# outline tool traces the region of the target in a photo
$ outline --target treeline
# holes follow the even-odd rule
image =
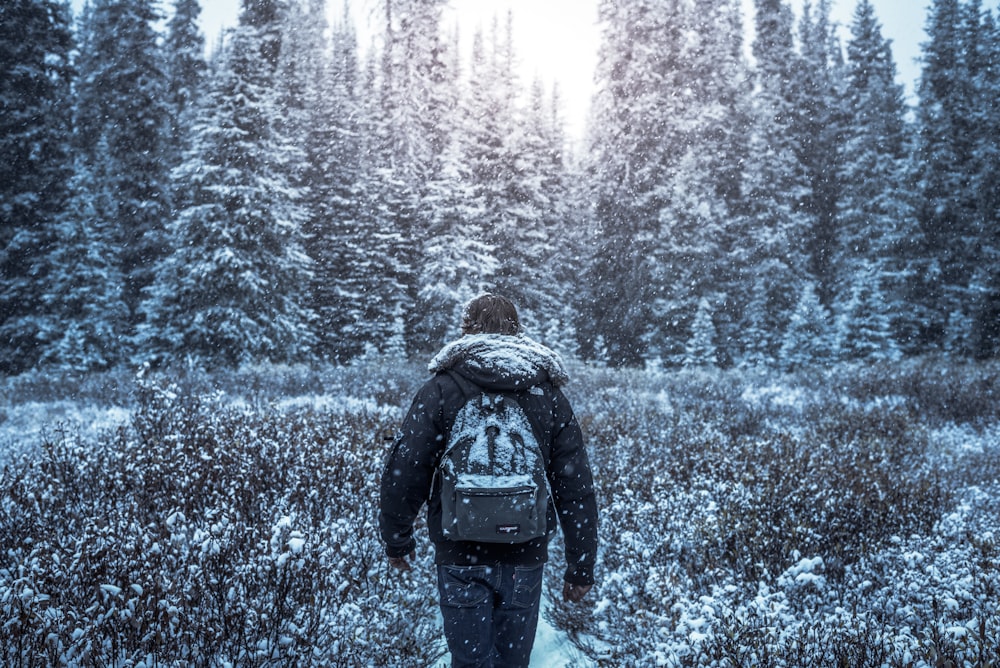
[[[600,1],[603,35],[587,142],[580,154],[568,152],[558,91],[518,80],[511,16],[467,38],[442,20],[443,0],[388,0],[378,4],[374,43],[361,45],[349,11],[329,26],[325,0],[243,0],[237,27],[227,31],[207,60],[197,0],[175,0],[167,17],[152,0],[91,0],[78,18],[56,0],[11,0],[0,7],[0,368],[6,375],[48,365],[87,371],[127,364],[223,364],[346,361],[369,352],[406,354],[434,349],[454,328],[462,301],[487,288],[513,296],[535,336],[570,352],[615,364],[798,365],[938,352],[971,357],[997,356],[1000,323],[1000,27],[979,0],[933,0],[916,107],[907,108],[890,47],[868,0],[859,0],[845,45],[838,39],[827,0],[806,4],[797,20],[784,0],[755,0],[752,58],[747,58],[740,0]]]

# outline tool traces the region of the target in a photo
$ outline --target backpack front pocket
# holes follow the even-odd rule
[[[544,515],[540,506],[538,488],[532,484],[509,487],[479,487],[456,485],[454,493],[454,501],[456,508],[453,539],[466,541],[516,543],[531,540],[544,534]]]

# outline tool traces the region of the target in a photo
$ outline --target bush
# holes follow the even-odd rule
[[[676,373],[573,367],[574,381],[567,389],[589,442],[602,512],[597,586],[585,606],[559,602],[561,567],[548,568],[549,620],[598,666],[986,666],[1000,663],[998,513],[1000,509],[999,402],[993,390],[999,366],[915,360],[893,365],[804,371],[794,375],[688,370]],[[375,526],[377,487],[383,453],[424,373],[416,366],[373,362],[346,368],[257,368],[211,375],[190,370],[122,387],[121,374],[82,380],[85,400],[127,402],[131,419],[96,439],[72,424],[48,428],[40,446],[13,448],[0,481],[0,664],[7,666],[52,665],[427,666],[443,654],[429,544],[422,542],[416,569],[407,574],[388,573]],[[61,399],[73,395],[72,378],[64,383],[9,381],[35,402],[58,385]],[[563,545],[557,540],[550,558],[558,564]]]
[[[551,615],[585,653],[603,665],[805,666],[858,665],[993,665],[997,660],[999,611],[987,604],[1000,579],[986,563],[996,563],[995,518],[984,501],[964,501],[973,484],[999,485],[982,471],[996,471],[1000,459],[990,429],[995,429],[996,399],[975,402],[977,415],[962,410],[944,414],[945,397],[931,398],[926,363],[896,369],[890,383],[881,369],[844,369],[799,376],[689,373],[640,377],[597,374],[584,419],[599,479],[602,504],[602,556],[595,604],[585,611],[556,606]],[[980,425],[986,431],[962,433],[987,445],[944,457],[935,438],[944,424]],[[960,367],[966,386],[983,387],[996,373],[995,367]],[[914,554],[937,555],[941,562],[932,576]],[[961,530],[977,538],[981,554],[973,559]],[[940,392],[952,391],[960,382],[950,381]],[[956,520],[956,504],[968,511]],[[865,393],[877,386],[887,395]],[[979,563],[972,571],[955,565]]]
[[[345,415],[304,410],[262,413],[189,396],[172,387],[142,386],[131,426],[110,434],[99,446],[81,443],[69,432],[56,433],[43,444],[44,457],[8,467],[0,481],[5,491],[0,509],[0,624],[4,629],[0,658],[2,665],[343,665],[424,665],[443,653],[433,597],[428,597],[430,567],[415,569],[405,586],[389,580],[374,520],[384,435],[398,416],[363,411]]]

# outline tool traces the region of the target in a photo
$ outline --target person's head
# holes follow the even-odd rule
[[[485,294],[474,298],[467,303],[463,312],[461,328],[464,335],[475,334],[493,334],[516,335],[521,333],[521,327],[516,308],[510,300],[501,296],[490,294]]]

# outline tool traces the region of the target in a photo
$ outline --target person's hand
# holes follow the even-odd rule
[[[593,587],[590,585],[576,585],[564,581],[563,594],[564,600],[575,603],[580,602]]]
[[[407,556],[401,556],[399,557],[388,557],[388,560],[391,567],[403,571],[408,571],[412,569]],[[411,552],[408,556],[411,560],[415,553]]]

